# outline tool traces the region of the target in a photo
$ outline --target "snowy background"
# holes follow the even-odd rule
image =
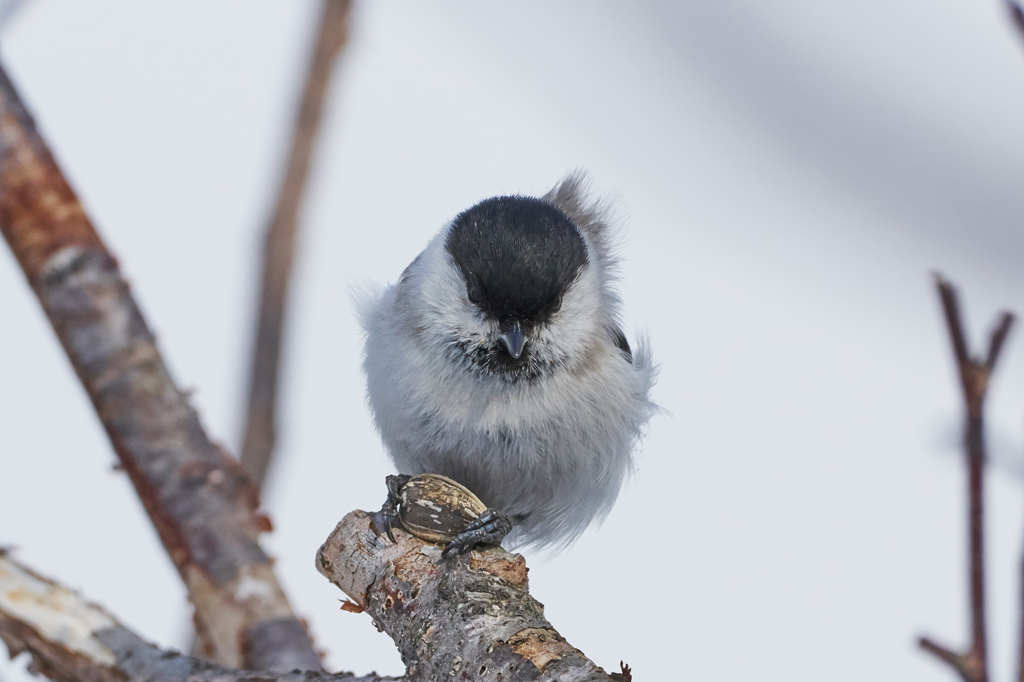
[[[338,611],[339,593],[313,570],[313,552],[345,511],[379,506],[388,465],[363,401],[359,334],[348,292],[363,281],[393,279],[447,219],[480,198],[502,192],[541,193],[572,168],[589,169],[596,193],[613,201],[622,227],[627,328],[649,333],[663,371],[654,395],[667,412],[653,421],[634,476],[609,519],[560,556],[530,556],[532,590],[570,641],[610,669],[624,658],[640,680],[947,680],[951,674],[915,650],[913,636],[924,630],[954,645],[967,640],[963,547],[963,476],[956,454],[959,390],[928,272],[939,268],[960,286],[976,349],[1000,306],[1024,310],[1024,47],[997,1],[916,0],[839,3],[814,0],[675,2],[362,3],[329,106],[307,204],[294,299],[279,466],[264,500],[277,528],[267,539],[292,599],[338,668],[399,673],[399,655],[366,617]],[[105,238],[119,257],[180,384],[190,387],[211,434],[237,449],[259,245],[319,3],[242,0],[29,0],[3,29],[0,54]],[[23,560],[81,589],[162,646],[186,643],[186,597],[104,435],[13,259],[0,253],[0,544],[16,545]],[[1008,679],[1017,639],[1024,461],[1024,339],[1019,328],[1009,343],[989,400],[993,457],[988,524],[993,664],[999,678]],[[20,682],[23,664],[2,662],[0,679]]]

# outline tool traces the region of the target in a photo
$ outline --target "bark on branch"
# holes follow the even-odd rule
[[[318,668],[319,661],[304,627],[294,614],[256,537],[270,523],[255,511],[256,492],[238,463],[210,440],[184,394],[176,387],[157,349],[154,338],[119,271],[116,260],[105,247],[54,160],[6,74],[0,68],[0,229],[29,281],[88,394],[122,464],[187,587],[206,654],[227,665],[264,669]]]
[[[374,529],[372,515],[356,510],[342,520],[317,553],[317,569],[356,603],[350,610],[366,610],[376,625],[394,639],[406,664],[408,682],[456,679],[517,681],[522,680],[547,680],[560,682],[629,680],[628,667],[611,676],[570,645],[543,616],[543,606],[529,595],[525,559],[496,547],[479,550],[448,560],[441,560],[441,549],[395,528],[395,544]]]
[[[566,641],[543,616],[543,607],[528,594],[526,561],[499,548],[482,549],[451,560],[441,559],[441,549],[395,528],[395,544],[374,530],[373,516],[358,510],[344,517],[316,555],[317,568],[356,602],[346,606],[348,611],[366,610],[378,628],[392,636],[408,668],[404,678],[313,671],[282,673],[233,669],[155,647],[124,626],[111,613],[0,552],[0,637],[13,657],[26,651],[32,656],[32,670],[60,682],[141,682],[158,679],[168,682],[383,682],[388,681],[423,682],[447,679],[578,682],[583,680],[629,682],[630,668],[620,663],[623,672],[609,675]]]
[[[394,679],[373,674],[358,677],[348,673],[329,674],[319,671],[281,673],[235,670],[159,648],[147,642],[120,623],[111,614],[65,587],[40,575],[9,557],[0,554],[0,639],[5,643],[12,658],[25,651],[32,657],[30,669],[58,682],[147,682],[153,680],[168,682],[382,682]]]
[[[288,291],[294,258],[299,212],[314,153],[314,147],[332,72],[338,56],[347,41],[351,0],[323,0],[323,7],[312,57],[294,124],[286,169],[280,184],[274,209],[266,230],[257,317],[254,331],[249,381],[249,394],[240,460],[259,490],[262,486],[271,460],[275,441],[278,389]]]

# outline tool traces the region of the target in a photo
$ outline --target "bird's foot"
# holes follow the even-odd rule
[[[457,554],[461,554],[475,546],[481,544],[499,545],[504,538],[510,531],[513,525],[511,518],[503,512],[493,509],[487,509],[453,538],[444,548],[442,555],[448,557]]]
[[[401,490],[412,476],[400,474],[398,475],[388,475],[385,480],[388,491],[388,497],[378,513],[384,531],[392,543],[396,543],[392,530],[396,523],[400,526],[399,511]]]

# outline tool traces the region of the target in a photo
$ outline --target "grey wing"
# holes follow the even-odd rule
[[[618,326],[614,326],[609,329],[613,341],[620,350],[628,362],[633,363],[633,357],[632,350],[624,333]]]

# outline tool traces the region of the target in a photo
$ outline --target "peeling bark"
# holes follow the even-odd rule
[[[31,657],[30,670],[59,682],[147,682],[155,679],[164,682],[385,682],[395,679],[374,674],[362,676],[345,673],[330,674],[318,671],[278,673],[234,670],[174,652],[161,649],[143,640],[103,609],[57,583],[41,576],[13,559],[0,555],[0,639],[6,644],[12,658],[26,651]]]
[[[315,669],[320,663],[304,628],[294,615],[257,538],[270,523],[255,511],[255,491],[238,463],[210,440],[186,397],[175,385],[113,256],[106,249],[45,144],[6,74],[0,69],[0,228],[46,313],[91,400],[121,462],[188,589],[205,654],[229,666]],[[257,652],[246,643],[255,636],[263,643],[259,657],[245,658]],[[273,642],[266,641],[268,632],[276,634]]]
[[[527,568],[523,557],[495,547],[478,550],[447,560],[441,559],[441,547],[423,541],[399,529],[394,529],[396,544],[374,530],[371,515],[355,510],[341,521],[318,552],[316,560],[317,569],[369,614],[377,627],[393,638],[406,664],[408,681],[453,679],[518,681],[523,680],[546,680],[562,682],[623,679],[628,673],[609,675],[570,644],[544,619],[543,608],[528,592]]]

